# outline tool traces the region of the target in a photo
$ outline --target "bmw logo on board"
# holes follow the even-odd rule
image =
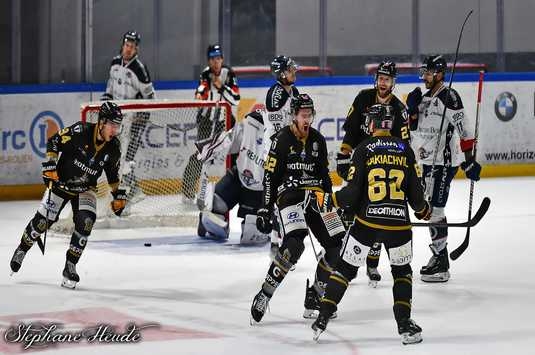
[[[517,110],[517,101],[515,97],[512,93],[508,92],[503,92],[499,94],[495,101],[494,107],[497,118],[504,122],[510,121],[515,115]]]

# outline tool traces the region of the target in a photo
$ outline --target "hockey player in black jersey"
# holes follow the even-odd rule
[[[207,56],[208,66],[204,68],[200,75],[198,86],[195,92],[195,99],[200,100],[225,101],[229,103],[234,109],[238,107],[240,99],[240,92],[236,75],[232,68],[224,64],[224,57],[222,47],[217,44],[208,46],[206,54]],[[218,135],[226,128],[225,115],[222,115],[220,109],[215,109],[213,113],[211,109],[200,109],[197,113],[196,121],[197,125],[197,141],[202,141]],[[192,202],[195,197],[198,181],[202,168],[201,162],[196,157],[196,153],[190,156],[183,175],[183,181],[184,183],[182,192],[187,201]],[[234,114],[232,114],[230,126],[233,127],[235,122]],[[235,165],[235,160],[238,156],[232,156],[232,165]]]
[[[139,51],[140,35],[134,31],[128,31],[123,35],[121,44],[120,55],[114,57],[111,62],[107,84],[105,93],[102,95],[101,100],[123,100],[146,99],[155,99],[155,94],[153,85],[147,66],[141,62],[138,52]],[[125,161],[122,180],[127,187],[129,199],[141,192],[137,187],[135,173],[135,157],[141,142],[141,138],[144,132],[150,117],[150,112],[137,112],[130,127],[128,145],[125,154]]]
[[[298,96],[299,92],[295,85],[297,78],[298,64],[291,58],[283,55],[279,55],[272,60],[270,64],[271,72],[276,79],[276,83],[271,86],[266,95],[265,103],[266,111],[266,116],[264,120],[265,131],[264,132],[264,150],[263,157],[267,157],[271,144],[271,137],[282,128],[287,126],[292,123],[291,103],[292,99]],[[271,234],[271,253],[273,258],[276,255],[280,241],[280,235],[278,231],[278,223],[275,218],[275,227]]]
[[[411,125],[411,145],[416,153],[416,159],[422,167],[426,191],[433,208],[432,222],[447,222],[445,208],[449,196],[450,184],[457,171],[459,166],[464,170],[467,178],[476,181],[480,178],[481,166],[475,160],[472,151],[474,146],[475,124],[466,114],[461,98],[455,89],[448,89],[444,82],[446,67],[446,60],[441,55],[433,55],[425,58],[420,69],[421,78],[424,82],[427,90],[423,95],[419,87],[415,89],[407,96]],[[423,266],[420,271],[422,282],[447,282],[450,277],[447,245],[448,227],[430,227],[432,255],[427,265]],[[442,131],[439,135],[442,122]]]
[[[349,110],[344,126],[345,133],[340,151],[337,156],[337,172],[345,181],[347,176],[353,150],[364,140],[370,137],[369,126],[367,122],[367,116],[368,111],[374,104],[388,104],[393,113],[393,123],[391,134],[409,143],[409,133],[408,118],[405,106],[393,93],[397,72],[395,63],[390,61],[383,61],[379,65],[375,75],[375,83],[374,88],[361,90],[355,98]],[[367,272],[370,286],[376,287],[377,282],[381,280],[381,276],[377,269],[381,251],[381,244],[377,243],[371,249],[367,261]]]
[[[326,212],[322,211],[322,199],[333,190],[329,174],[326,143],[324,137],[316,130],[311,127],[315,112],[312,99],[307,94],[301,94],[291,102],[293,118],[291,125],[283,128],[273,137],[270,151],[265,162],[263,206],[257,213],[257,227],[261,232],[268,233],[273,229],[272,220],[275,203],[278,208],[279,219],[282,243],[269,268],[261,289],[254,298],[251,308],[252,321],[260,322],[266,310],[268,303],[275,291],[291,268],[296,264],[304,250],[304,241],[310,230],[326,251],[318,261],[313,287],[307,287],[304,317],[312,317],[314,311],[319,308],[319,298],[323,293],[325,283],[338,258],[344,231],[342,223],[335,211]]]
[[[365,266],[369,249],[377,242],[383,243],[388,253],[393,279],[394,315],[403,344],[417,343],[421,341],[421,329],[411,318],[412,280],[412,270],[410,264],[412,257],[412,234],[407,201],[413,209],[417,218],[426,220],[430,218],[431,208],[424,197],[420,171],[415,160],[414,153],[408,144],[400,138],[391,136],[390,131],[393,125],[393,118],[386,105],[379,104],[371,107],[368,113],[370,128],[373,136],[363,141],[355,150],[347,177],[348,185],[333,194],[332,199],[334,205],[352,213],[356,220],[350,228],[334,272],[330,276],[324,296],[321,301],[320,313],[313,325],[315,341],[325,329],[330,317],[336,310],[350,282],[356,275],[359,267]]]
[[[120,215],[126,204],[126,195],[124,190],[118,188],[119,180],[120,143],[116,137],[119,133],[123,116],[119,107],[111,102],[104,102],[100,108],[98,123],[77,123],[60,131],[48,139],[47,146],[47,154],[48,160],[42,163],[42,172],[45,183],[48,187],[35,215],[25,228],[19,245],[16,249],[10,263],[12,273],[18,272],[25,256],[34,243],[46,229],[56,222],[62,209],[70,201],[73,212],[73,221],[75,226],[66,255],[62,287],[74,288],[79,279],[76,266],[85,248],[95,220],[97,199],[96,192],[97,180],[104,170],[114,198],[110,205],[116,215]]]

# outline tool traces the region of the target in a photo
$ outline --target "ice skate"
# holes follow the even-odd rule
[[[321,296],[319,295],[314,287],[314,285],[310,286],[309,279],[307,279],[306,288],[305,298],[304,303],[304,310],[303,317],[307,319],[313,319],[317,318],[320,309],[321,301]],[[331,319],[337,316],[336,311],[331,315]]]
[[[420,343],[423,340],[421,336],[422,328],[417,325],[412,319],[408,319],[398,322],[398,332],[401,336],[402,342],[404,345]]]
[[[449,261],[448,252],[446,247],[438,253],[432,244],[431,247],[433,254],[429,261],[427,265],[421,268],[420,272],[421,276],[421,280],[425,282],[446,282],[450,279],[449,266]]]
[[[250,324],[259,323],[263,317],[268,307],[270,298],[267,294],[265,294],[263,290],[260,290],[255,297],[252,304],[251,309],[251,315]]]
[[[327,314],[320,313],[315,321],[312,325],[313,335],[313,339],[314,341],[318,341],[321,334],[325,331],[330,318],[329,315]]]
[[[367,275],[369,279],[368,284],[370,287],[375,288],[376,288],[378,283],[381,279],[381,276],[378,271],[376,267],[367,267]]]
[[[11,259],[10,263],[11,271],[11,275],[19,271],[26,254],[26,251],[22,250],[19,245],[19,247],[17,247]]]
[[[80,279],[79,276],[76,271],[76,264],[73,263],[67,260],[63,271],[63,280],[61,286],[66,288],[73,289],[75,288]]]

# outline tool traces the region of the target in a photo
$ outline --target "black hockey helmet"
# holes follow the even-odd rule
[[[298,69],[298,66],[295,61],[291,58],[283,55],[278,55],[280,56],[275,57],[270,64],[271,72],[277,79],[285,78],[284,72],[292,68]]]
[[[213,44],[208,46],[206,54],[208,59],[216,57],[223,57],[223,52],[221,46],[218,44]]]
[[[99,122],[105,123],[110,121],[116,124],[121,124],[123,119],[123,115],[120,107],[116,104],[110,101],[106,101],[101,105],[99,109],[98,118]]]
[[[300,94],[296,97],[292,97],[290,104],[291,113],[294,115],[297,115],[300,109],[312,109],[312,114],[315,115],[314,103],[310,96],[307,94]]]
[[[392,129],[394,117],[393,107],[391,105],[381,104],[376,104],[371,106],[366,114],[366,120],[367,126],[370,132],[372,132],[376,129],[384,129],[388,130]]]
[[[139,44],[141,39],[139,34],[135,31],[127,31],[123,36],[122,40],[122,44],[123,44],[128,41],[134,42],[136,45],[137,47]]]
[[[378,67],[375,75],[377,80],[378,75],[384,75],[389,76],[393,78],[396,78],[397,74],[396,64],[394,62],[384,60],[386,61],[381,62]]]
[[[440,55],[431,55],[426,57],[420,67],[419,75],[421,79],[426,72],[431,72],[435,74],[440,72],[445,73],[447,68],[447,64],[445,59]]]

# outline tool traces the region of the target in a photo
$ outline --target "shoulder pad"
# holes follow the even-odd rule
[[[113,58],[111,62],[111,65],[120,65],[122,60],[121,56],[119,55],[114,57]]]
[[[269,89],[266,98],[266,109],[271,112],[280,110],[286,103],[289,97],[289,96],[285,89],[278,83],[276,83]]]
[[[145,83],[150,83],[151,81],[150,75],[148,71],[148,68],[137,58],[128,66],[130,70],[132,70],[140,82]]]

